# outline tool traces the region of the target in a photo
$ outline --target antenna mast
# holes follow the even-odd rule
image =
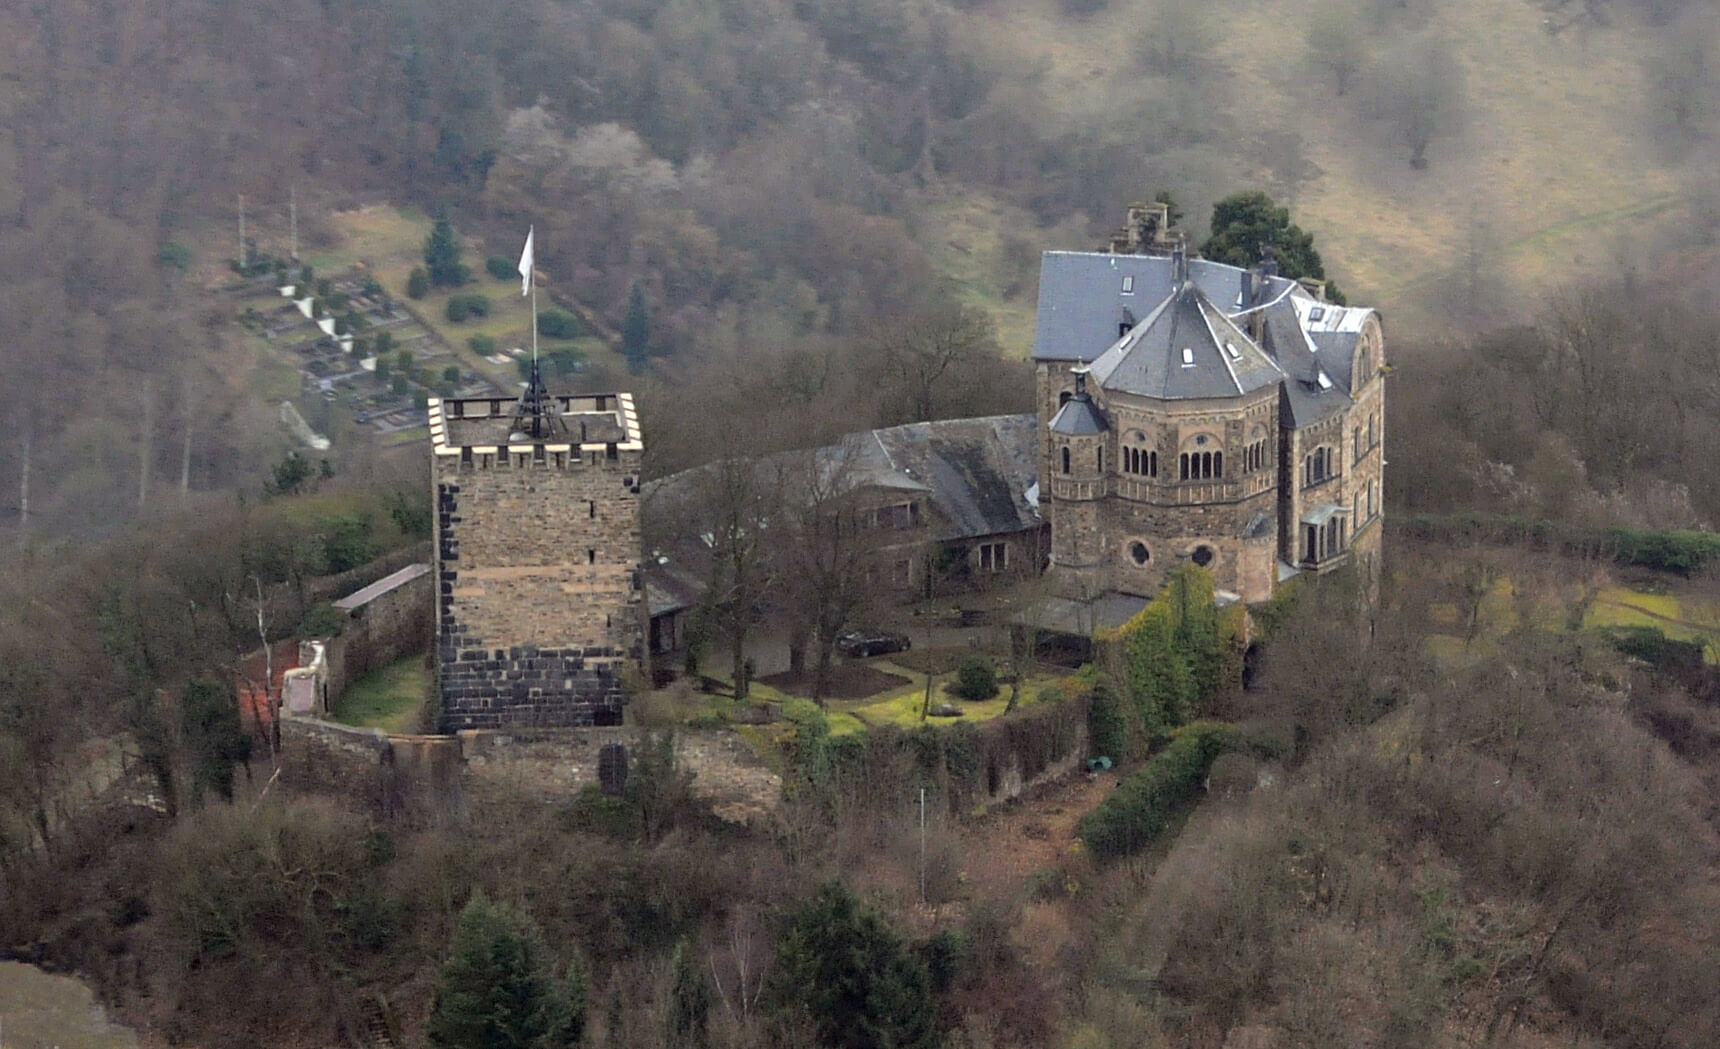
[[[296,204],[296,186],[290,188],[290,257],[293,262],[297,262],[299,258]]]
[[[248,264],[246,241],[246,231],[244,197],[241,193],[238,197],[239,223],[239,251],[238,255],[241,272],[245,269]]]

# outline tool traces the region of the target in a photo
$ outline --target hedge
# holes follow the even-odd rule
[[[1216,722],[1193,722],[1174,732],[1170,743],[1139,770],[1124,780],[1104,802],[1080,821],[1077,832],[1088,850],[1099,859],[1115,859],[1135,853],[1163,832],[1175,811],[1200,787],[1217,757],[1237,744],[1239,735],[1233,726]]]
[[[1400,526],[1403,533],[1414,537],[1439,540],[1478,540],[1501,544],[1524,545],[1576,555],[1601,557],[1621,566],[1646,568],[1690,577],[1720,559],[1720,534],[1689,530],[1647,531],[1624,528],[1588,528],[1551,521],[1536,521],[1500,515],[1474,514],[1434,515],[1416,515]]]

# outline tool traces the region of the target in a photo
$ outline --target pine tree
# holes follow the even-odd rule
[[[877,911],[861,903],[843,886],[834,882],[822,888],[792,916],[777,944],[777,962],[768,989],[779,1016],[803,1015],[817,1032],[819,1044],[837,1049],[928,1049],[936,1044],[935,1008],[927,969]]]
[[[1283,276],[1291,278],[1308,277],[1325,281],[1323,261],[1313,245],[1314,236],[1292,223],[1288,209],[1277,206],[1269,195],[1260,191],[1239,192],[1214,204],[1210,226],[1211,234],[1199,249],[1204,258],[1239,267],[1252,267],[1262,260],[1265,249],[1269,246]],[[1342,302],[1333,285],[1328,281],[1327,294],[1333,301]]]
[[[481,892],[474,895],[461,914],[439,984],[427,1032],[430,1043],[440,1049],[572,1049],[583,1037],[586,1003],[584,974],[573,965],[559,981],[551,970],[540,930],[529,917],[490,901]]]
[[[650,319],[642,287],[637,281],[632,287],[627,311],[622,330],[622,350],[632,372],[636,374],[643,372],[649,355],[650,335]]]
[[[440,218],[436,222],[425,244],[424,257],[428,277],[431,283],[439,287],[454,287],[467,283],[470,277],[469,270],[460,261],[461,247],[448,219]]]

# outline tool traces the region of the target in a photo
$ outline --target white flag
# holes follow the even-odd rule
[[[528,234],[518,267],[518,271],[522,278],[522,296],[529,294],[532,284],[534,264],[534,238],[535,226],[528,230]]]

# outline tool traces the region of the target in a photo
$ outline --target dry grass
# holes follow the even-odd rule
[[[1253,153],[1263,131],[1288,130],[1299,137],[1311,177],[1275,191],[1315,233],[1330,270],[1357,301],[1380,305],[1402,326],[1430,326],[1443,320],[1426,293],[1432,285],[1459,277],[1471,256],[1481,261],[1485,280],[1506,298],[1595,276],[1641,255],[1686,216],[1680,174],[1655,148],[1644,80],[1645,62],[1665,41],[1624,18],[1606,30],[1548,35],[1535,5],[1517,0],[1477,0],[1436,6],[1424,30],[1451,43],[1466,76],[1465,119],[1456,133],[1434,140],[1427,170],[1412,171],[1390,128],[1355,115],[1354,98],[1336,99],[1327,81],[1309,71],[1303,39],[1307,0],[1222,4],[1213,16],[1224,25],[1215,56],[1233,124],[1205,164],[1228,173],[1230,185],[1166,185],[1191,200],[1256,185],[1272,188],[1271,175]],[[1017,55],[1019,69],[1038,70],[1045,102],[1056,117],[1075,118],[1116,107],[1121,79],[1131,76],[1133,46],[1153,16],[1154,0],[1116,0],[1092,19],[1066,19],[1057,0],[997,0],[972,17],[967,28],[993,52]],[[969,203],[951,202],[944,216],[946,230],[963,230],[975,219],[1006,223],[1012,218]],[[1177,157],[1153,157],[1143,167],[1143,190],[1154,189],[1182,163]],[[966,292],[984,297],[985,286],[934,244],[933,251]],[[983,234],[939,233],[940,240],[968,240],[972,258],[983,258],[989,247]],[[1403,29],[1393,26],[1378,32],[1372,46],[1382,51]]]

